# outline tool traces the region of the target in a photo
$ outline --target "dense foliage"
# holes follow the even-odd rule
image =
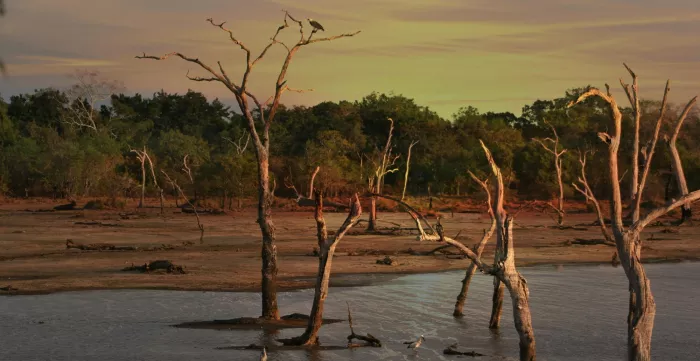
[[[598,150],[589,160],[589,181],[600,198],[607,197],[604,147],[596,134],[610,126],[609,110],[595,99],[568,110],[566,104],[581,92],[580,88],[566,92],[562,98],[536,101],[523,107],[521,116],[510,113],[482,113],[470,106],[459,109],[450,119],[444,119],[429,109],[404,96],[372,93],[357,102],[324,102],[312,107],[280,107],[272,129],[272,169],[280,195],[292,195],[285,185],[294,184],[300,192],[305,192],[311,172],[320,164],[317,185],[336,195],[364,188],[386,140],[390,116],[395,122],[393,154],[400,155],[395,165],[399,170],[388,174],[385,182],[386,192],[397,194],[403,185],[407,149],[412,141],[419,141],[413,149],[408,187],[408,194],[427,194],[429,187],[433,194],[464,195],[477,189],[466,176],[466,170],[483,173],[486,163],[478,144],[479,138],[485,141],[502,167],[511,191],[524,198],[549,198],[557,191],[552,155],[544,151],[532,138],[552,136],[542,120],[547,120],[558,129],[562,144],[570,150],[564,157],[564,180],[569,185],[580,173],[576,150]],[[149,98],[139,95],[113,95],[108,104],[93,110],[97,130],[66,122],[66,117],[85,104],[56,89],[44,89],[0,101],[0,192],[13,197],[48,196],[65,198],[106,196],[111,197],[137,197],[140,191],[141,177],[140,163],[132,149],[147,149],[154,162],[159,184],[169,190],[161,171],[165,172],[193,196],[238,199],[255,195],[257,167],[251,145],[246,146],[247,136],[242,117],[218,100],[208,101],[201,93],[190,91],[183,95],[160,92]],[[700,136],[697,113],[691,113],[678,141],[691,190],[700,188],[700,152],[693,144]],[[669,155],[661,141],[646,193],[651,197],[662,197],[666,191],[674,196],[675,182],[669,182]],[[643,105],[642,146],[649,137],[659,110],[659,102],[645,101]],[[627,109],[622,153],[629,154],[632,138],[630,113]],[[675,121],[678,109],[669,112],[662,131],[667,133]],[[146,179],[149,196],[157,195],[149,171]],[[183,158],[186,154],[193,181],[183,171]],[[567,185],[568,196],[574,196],[572,189]]]

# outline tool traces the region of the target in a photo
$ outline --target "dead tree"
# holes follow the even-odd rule
[[[420,215],[404,202],[382,195],[377,196],[394,200],[401,204],[413,219],[421,233],[417,238],[420,240],[435,241],[442,239],[447,243],[457,248],[475,264],[479,270],[486,274],[492,275],[499,279],[509,291],[513,305],[514,324],[519,337],[519,357],[521,361],[536,361],[536,346],[529,305],[529,291],[526,280],[517,270],[515,263],[514,241],[512,229],[514,221],[512,216],[508,214],[503,207],[504,199],[504,188],[501,170],[496,164],[488,148],[480,140],[496,182],[496,197],[491,210],[495,214],[497,239],[503,246],[503,251],[497,250],[494,265],[489,265],[483,262],[473,250],[452,238],[448,237],[441,237],[435,234],[429,235],[422,230]]]
[[[412,141],[409,146],[407,155],[406,166],[406,171],[404,177],[404,182],[401,200],[404,200],[408,181],[409,175],[410,166],[411,152],[412,148],[419,142],[417,141]]]
[[[488,180],[483,181],[478,178],[470,171],[469,174],[475,182],[477,182],[484,190],[487,196],[487,210],[491,220],[491,224],[489,230],[484,230],[484,234],[481,240],[475,248],[476,255],[480,258],[488,241],[492,236],[496,228],[496,220],[493,214],[491,195],[487,182]],[[477,268],[476,264],[473,261],[467,269],[464,279],[462,281],[462,286],[455,305],[453,316],[462,318],[464,305],[466,301],[471,280]]]
[[[375,169],[368,179],[368,188],[371,193],[382,194],[385,175],[391,173],[398,171],[398,168],[392,168],[400,155],[392,156],[392,140],[394,128],[394,122],[392,118],[388,118],[390,126],[386,143],[378,161],[370,159],[374,164]],[[376,206],[376,197],[372,196],[370,200],[370,205],[368,225],[366,231],[371,232],[376,230],[377,215]]]
[[[563,148],[559,151],[559,136],[554,127],[549,122],[545,121],[545,122],[551,129],[554,135],[554,139],[548,137],[542,140],[535,138],[534,140],[540,144],[543,148],[554,156],[554,163],[557,176],[557,180],[559,188],[559,194],[556,206],[549,202],[548,205],[558,213],[557,224],[561,227],[564,223],[564,217],[565,213],[564,208],[564,192],[562,178],[562,161],[561,156],[565,154],[567,150]],[[553,146],[551,148],[545,143],[548,142]]]
[[[161,170],[162,173],[173,188],[177,190],[180,196],[184,198],[187,204],[191,206],[195,215],[197,222],[198,228],[200,231],[200,244],[203,244],[204,226],[201,222],[198,211],[196,205],[192,204],[188,197],[186,195],[178,184],[171,178],[168,175],[164,170]]]
[[[89,128],[93,131],[98,131],[97,121],[98,113],[96,109],[98,103],[107,100],[116,92],[123,91],[124,87],[120,82],[109,80],[101,76],[99,72],[87,70],[77,70],[70,76],[77,82],[64,92],[70,103],[62,117],[64,122],[77,127]]]
[[[153,163],[148,153],[146,146],[144,144],[143,150],[131,149],[131,152],[136,154],[137,159],[141,162],[141,196],[140,201],[138,207],[141,208],[145,206],[145,198],[146,176],[146,169],[145,165],[147,161],[150,168],[150,172],[153,180],[153,184],[159,192],[161,212],[161,215],[164,211],[164,197],[162,188],[159,187],[155,174],[154,167]]]
[[[324,303],[328,293],[329,282],[333,257],[336,247],[347,231],[355,225],[361,216],[362,211],[358,195],[356,193],[352,200],[349,214],[345,221],[335,234],[332,239],[328,239],[328,235],[325,221],[323,215],[323,196],[318,189],[315,193],[315,217],[317,228],[317,232],[319,255],[319,265],[312,308],[308,324],[304,333],[300,336],[286,340],[279,340],[286,345],[318,345],[318,333],[322,325],[322,320]]]
[[[641,261],[642,242],[640,235],[645,226],[667,213],[683,205],[700,199],[700,191],[695,191],[654,210],[638,220],[633,221],[632,225],[625,229],[622,214],[623,206],[620,185],[615,180],[619,179],[618,158],[622,128],[622,114],[616,100],[609,91],[603,92],[596,88],[591,88],[569,104],[569,108],[595,95],[608,103],[613,121],[612,134],[604,133],[599,133],[599,137],[608,145],[609,155],[609,170],[611,182],[611,208],[612,232],[621,264],[629,281],[630,301],[630,311],[628,315],[628,359],[636,361],[647,361],[651,359],[650,348],[656,308],[649,281]],[[641,197],[641,191],[644,185],[640,181],[637,194],[637,198]],[[645,163],[650,164],[653,153],[649,152]],[[664,96],[666,99],[669,88],[667,83]],[[662,104],[662,113],[665,106],[665,100]]]
[[[308,196],[310,199],[314,199],[314,184],[315,178],[318,173],[320,169],[320,166],[317,166],[313,172],[312,172],[309,183],[309,191]]]
[[[640,100],[638,94],[638,79],[636,74],[624,63],[622,63],[634,81],[631,86],[625,83],[621,77],[619,81],[626,94],[630,104],[634,113],[634,131],[633,148],[631,156],[631,164],[632,172],[630,182],[630,201],[635,201],[639,186],[639,164],[640,142],[640,125],[641,115]],[[632,212],[638,212],[635,208]],[[631,218],[635,218],[634,214]]]
[[[586,174],[586,156],[589,151],[585,151],[583,152],[579,151],[579,162],[581,165],[581,174],[577,181],[581,184],[572,183],[573,187],[586,198],[587,202],[591,202],[595,208],[597,219],[601,229],[601,231],[605,239],[605,244],[615,247],[615,242],[613,237],[607,227],[605,221],[600,204],[589,185]]]
[[[251,136],[258,164],[258,221],[262,235],[262,317],[266,319],[279,319],[277,299],[277,250],[275,242],[275,229],[271,215],[272,203],[274,199],[274,189],[270,188],[269,170],[270,152],[270,128],[280,103],[281,95],[287,91],[303,92],[303,90],[293,89],[287,85],[286,75],[290,64],[295,54],[303,47],[316,43],[354,36],[360,32],[342,34],[329,37],[314,38],[317,32],[315,28],[307,36],[303,23],[285,11],[283,22],[276,30],[270,41],[257,56],[252,55],[251,50],[235,36],[233,32],[224,26],[225,22],[215,23],[213,19],[206,19],[211,25],[224,31],[235,46],[240,48],[246,55],[246,63],[240,83],[234,82],[218,61],[218,71],[197,58],[193,58],[178,52],[174,52],[160,56],[151,56],[144,54],[135,58],[162,60],[174,55],[186,61],[197,65],[209,73],[212,77],[187,77],[191,80],[201,82],[218,82],[224,85],[234,96],[247,123],[248,131]],[[273,45],[281,45],[286,51],[286,55],[275,83],[274,95],[262,102],[248,90],[248,83],[253,69],[264,57]],[[289,27],[289,20],[299,27],[300,39],[291,47],[283,41],[277,39],[281,31]],[[251,99],[256,109],[250,104]]]
[[[680,197],[686,196],[689,192],[683,167],[676,145],[678,135],[685,119],[697,100],[697,97],[690,100],[680,115],[677,121],[671,137],[665,136],[666,143],[672,156],[672,169],[674,177],[675,177]],[[684,204],[681,209],[682,213],[680,223],[688,222],[692,221],[692,210],[690,204]]]

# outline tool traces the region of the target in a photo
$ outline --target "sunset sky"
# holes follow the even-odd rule
[[[110,78],[123,81],[129,91],[150,94],[162,88],[169,92],[186,92],[189,87],[231,104],[232,97],[220,83],[194,83],[184,78],[188,68],[192,75],[206,75],[194,65],[175,58],[164,61],[138,60],[133,57],[143,52],[158,56],[175,50],[213,65],[220,59],[231,76],[241,76],[243,54],[223,32],[204,21],[210,17],[223,22],[254,52],[261,50],[282,21],[284,8],[297,18],[312,18],[324,25],[327,35],[363,30],[357,37],[319,43],[301,49],[290,67],[287,85],[297,88],[312,88],[316,91],[304,94],[287,93],[283,103],[313,105],[324,100],[356,100],[373,91],[403,94],[447,117],[462,106],[472,105],[483,111],[511,111],[519,114],[524,103],[560,96],[568,88],[587,85],[603,86],[606,82],[619,91],[618,77],[627,75],[621,63],[626,62],[639,74],[642,97],[661,98],[666,77],[672,80],[671,101],[681,103],[700,92],[700,0],[600,0],[578,1],[556,0],[358,0],[346,1],[324,0],[226,0],[7,0],[7,16],[0,20],[0,54],[11,76],[0,79],[0,92],[4,97],[48,86],[63,87],[71,82],[66,75],[80,68],[97,69]],[[252,91],[265,99],[274,91],[274,80],[284,56],[283,47],[274,47],[251,76]],[[291,42],[298,38],[298,32],[290,27],[281,39]]]

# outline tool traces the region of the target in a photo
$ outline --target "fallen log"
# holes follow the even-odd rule
[[[121,270],[123,271],[138,271],[146,273],[149,273],[153,271],[164,271],[168,273],[183,274],[187,273],[183,266],[179,266],[174,264],[168,260],[158,260],[146,263],[142,266],[138,266],[132,265]]]
[[[474,351],[460,351],[456,350],[457,346],[456,345],[452,345],[443,350],[443,354],[448,355],[467,356],[476,357],[481,356],[485,356],[484,354],[478,353]]]
[[[76,202],[74,201],[69,202],[71,203],[60,205],[53,207],[54,210],[62,211],[63,210],[74,210],[76,207]]]

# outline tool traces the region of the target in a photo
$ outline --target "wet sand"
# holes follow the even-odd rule
[[[16,290],[0,294],[25,294],[94,289],[162,289],[216,291],[258,291],[260,286],[260,234],[254,209],[202,217],[205,230],[203,245],[199,243],[199,234],[194,215],[181,213],[178,208],[167,208],[163,217],[157,208],[114,210],[86,210],[51,212],[29,212],[25,210],[47,209],[55,204],[24,201],[0,205],[0,287],[12,286]],[[430,251],[439,244],[416,241],[415,233],[399,235],[352,234],[345,237],[338,246],[333,264],[332,286],[353,286],[378,282],[399,274],[426,273],[467,268],[470,261],[441,253],[431,256],[411,256],[406,251]],[[601,239],[600,230],[597,226],[579,226],[591,223],[596,217],[591,213],[567,214],[566,222],[574,229],[556,229],[550,216],[537,212],[522,212],[517,215],[515,228],[516,260],[519,265],[609,263],[614,250],[606,245],[567,245],[567,241],[577,239]],[[310,255],[316,243],[314,219],[310,211],[289,211],[273,210],[273,220],[276,226],[280,291],[313,287],[318,265],[317,258]],[[648,227],[643,236],[646,248],[643,255],[646,262],[663,262],[700,259],[700,226],[672,227]],[[446,235],[455,235],[461,230],[459,239],[467,245],[476,244],[489,222],[486,213],[455,213],[443,212],[443,223]],[[187,274],[122,272],[122,268],[164,258],[185,267]],[[76,243],[108,243],[117,246],[157,247],[163,245],[176,247],[170,250],[134,251],[86,251],[66,248],[67,238]],[[404,213],[379,212],[380,226],[393,227],[398,223],[403,227],[413,227],[411,219]],[[337,229],[346,216],[343,212],[325,212],[329,230]],[[375,263],[390,254],[399,264],[390,266]],[[485,258],[493,257],[493,242],[487,246]],[[355,255],[369,249],[374,252],[370,255]],[[353,231],[362,231],[367,224],[360,224]],[[194,243],[183,247],[183,242]]]

